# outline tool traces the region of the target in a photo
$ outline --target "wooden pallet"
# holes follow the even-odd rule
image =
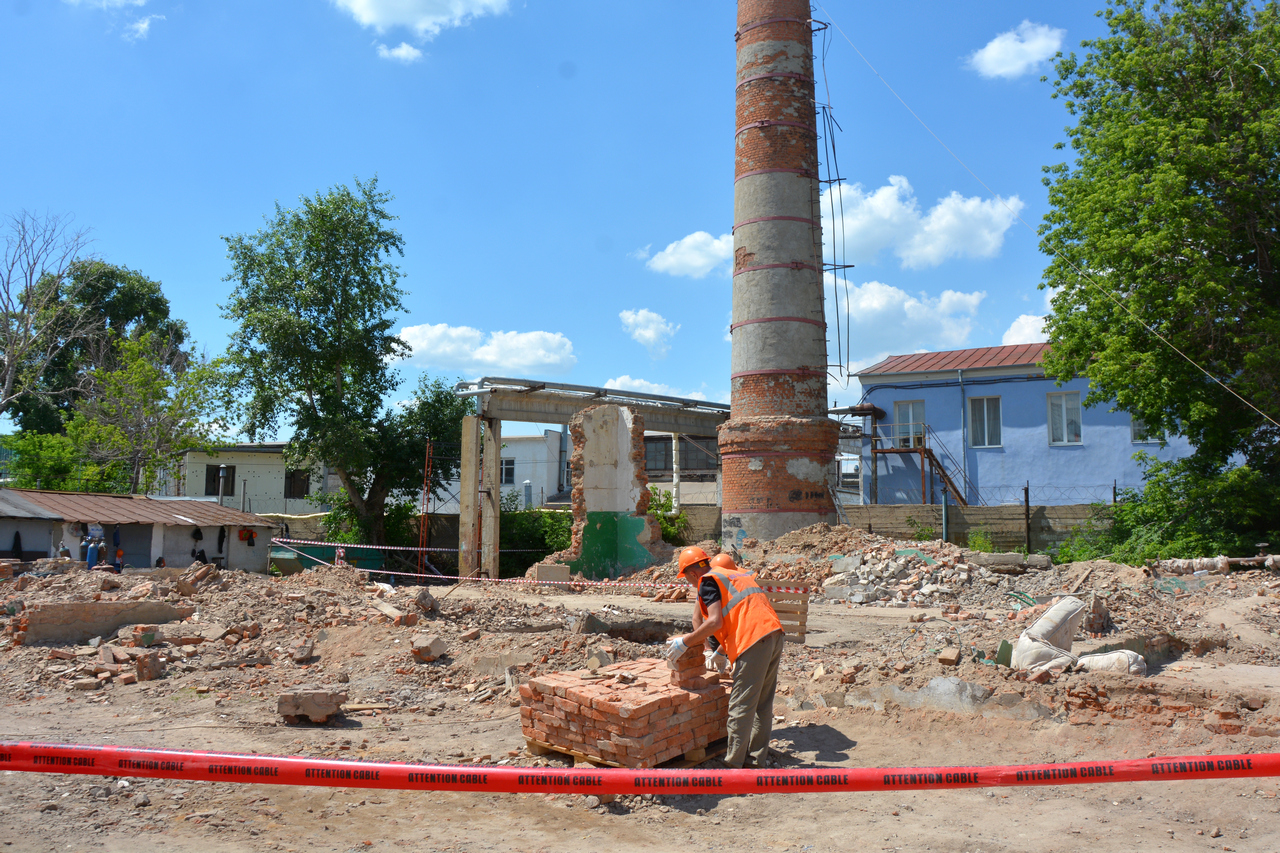
[[[769,591],[765,593],[777,614],[784,630],[786,642],[804,644],[805,640],[810,593],[806,590],[802,592],[781,592]]]
[[[574,759],[574,767],[586,765],[601,767],[622,767],[623,765],[561,746],[552,745],[525,737],[526,747],[531,755],[538,756],[557,754]],[[687,769],[696,766],[709,758],[713,758],[723,754],[727,747],[727,738],[722,738],[703,748],[698,748],[685,752],[682,756],[663,763],[658,767],[676,769]]]

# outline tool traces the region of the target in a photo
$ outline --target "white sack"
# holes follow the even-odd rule
[[[1074,655],[1043,641],[1029,636],[1029,632],[1024,631],[1016,643],[1011,658],[1011,667],[1018,670],[1026,670],[1033,674],[1052,668],[1065,668],[1075,663],[1077,659]]]
[[[1029,628],[1024,632],[1024,636],[1045,642],[1064,651],[1070,651],[1074,637],[1087,612],[1087,606],[1079,598],[1067,597],[1051,607]]]
[[[1144,658],[1138,653],[1128,650],[1118,650],[1106,653],[1082,655],[1077,660],[1077,664],[1086,671],[1095,672],[1116,672],[1145,677],[1147,673],[1147,666]]]

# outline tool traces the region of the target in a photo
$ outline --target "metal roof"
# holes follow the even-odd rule
[[[0,517],[14,519],[60,520],[60,516],[52,513],[24,499],[22,495],[12,490],[6,489],[0,489]]]
[[[1048,343],[1035,343],[948,351],[919,353],[892,356],[876,364],[857,372],[856,376],[862,376],[1009,367],[1035,367],[1041,362],[1049,347]]]
[[[12,497],[45,513],[38,517],[61,521],[112,524],[135,524],[186,525],[207,527],[226,526],[253,527],[273,527],[273,522],[260,516],[221,506],[215,502],[191,499],[158,499],[141,495],[131,495],[0,489],[0,517],[14,517],[8,512]]]

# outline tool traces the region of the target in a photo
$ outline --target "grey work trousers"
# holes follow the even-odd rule
[[[773,721],[773,706],[777,684],[779,664],[785,640],[785,634],[780,630],[762,637],[739,656],[733,667],[733,680],[729,697],[728,720],[728,742],[724,762],[731,768],[743,768],[749,756],[753,767],[762,768],[766,766]]]

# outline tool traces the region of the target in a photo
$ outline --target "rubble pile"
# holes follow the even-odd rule
[[[281,579],[196,563],[186,570],[161,569],[143,579],[75,568],[47,577],[25,575],[0,583],[0,652],[5,652],[0,679],[18,699],[59,691],[82,691],[95,702],[109,703],[120,685],[145,684],[154,696],[190,690],[221,703],[236,697],[252,700],[288,719],[328,720],[335,712],[318,707],[310,698],[350,693],[357,703],[431,713],[452,692],[474,703],[514,700],[517,684],[544,672],[587,668],[593,659],[632,660],[653,654],[652,646],[573,630],[591,615],[499,589],[486,589],[479,598],[437,597],[427,587],[372,584],[351,568],[324,566]],[[171,613],[171,622],[111,622],[112,615]],[[64,630],[62,638],[45,636],[28,644],[28,629],[43,618],[45,631]],[[83,625],[111,625],[93,637],[84,635]]]

